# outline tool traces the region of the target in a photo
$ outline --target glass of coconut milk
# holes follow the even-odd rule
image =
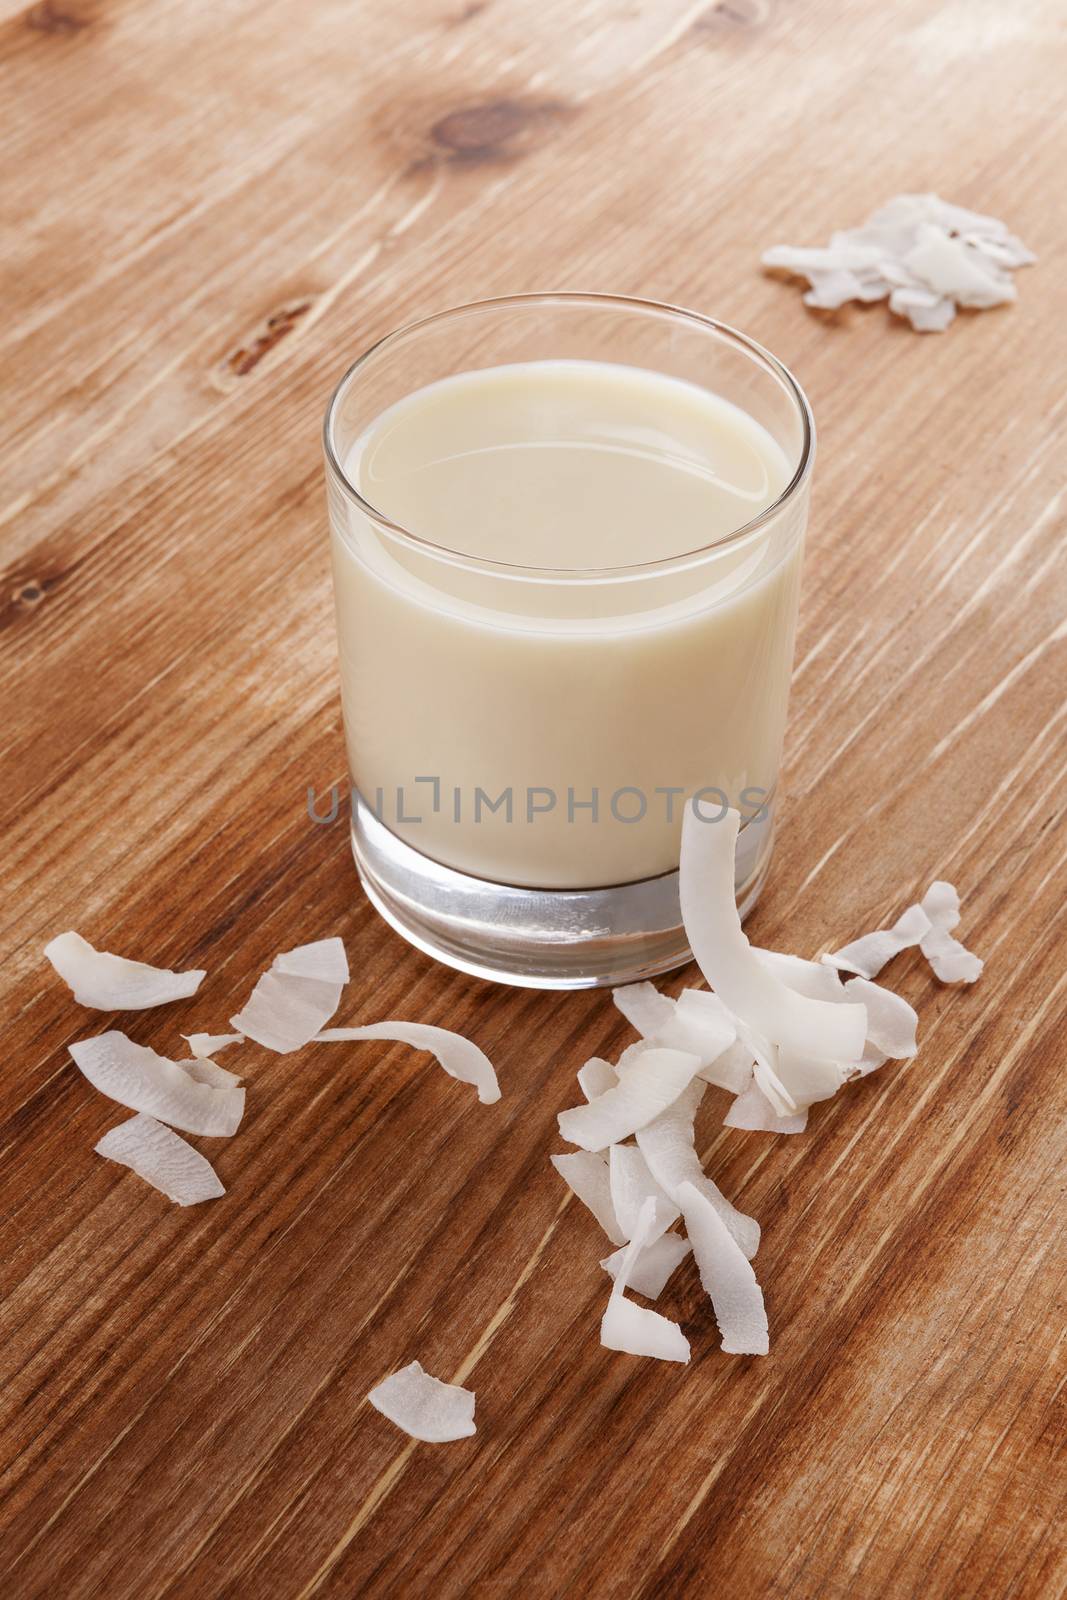
[[[344,721],[352,783],[352,847],[366,893],[387,921],[419,949],[475,975],[537,987],[568,988],[636,981],[687,961],[676,887],[682,806],[693,802],[708,819],[729,805],[742,813],[736,888],[743,914],[754,904],[769,866],[815,436],[809,405],[794,378],[773,356],[742,334],[697,313],[631,298],[571,293],[511,296],[452,309],[388,335],[353,364],[335,390],[325,420],[325,449]]]

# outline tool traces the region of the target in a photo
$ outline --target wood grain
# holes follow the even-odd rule
[[[1051,354],[1067,315],[1062,255],[1063,17],[1051,0],[649,2],[422,0],[401,7],[259,0],[49,0],[0,6],[3,137],[1,602],[6,893],[0,906],[6,987],[2,1128],[0,1514],[3,1593],[17,1598],[551,1595],[1034,1598],[1067,1588],[1062,1459],[1065,629],[1062,362]],[[343,779],[317,426],[333,378],[389,326],[454,301],[548,284],[625,290],[695,305],[753,332],[795,367],[816,407],[820,445],[776,869],[751,927],[758,941],[812,953],[874,924],[942,874],[965,889],[967,934],[989,965],[974,990],[947,992],[906,956],[891,976],[922,1014],[922,1052],[820,1107],[803,1139],[702,1130],[716,1181],[761,1222],[773,1354],[763,1361],[723,1357],[691,1268],[664,1299],[695,1345],[686,1372],[607,1353],[596,1342],[604,1290],[595,1225],[564,1197],[546,1159],[579,1062],[628,1038],[607,1000],[498,990],[435,967],[389,933],[361,898],[341,825],[312,826],[304,796]],[[44,940],[71,924],[102,946],[210,972],[196,1003],[137,1016],[133,1036],[166,1051],[181,1028],[218,1026],[277,949],[336,930],[357,974],[344,1021],[398,1014],[468,1030],[497,1059],[505,1095],[490,1109],[401,1046],[338,1047],[287,1060],[251,1053],[246,1124],[215,1156],[227,1198],[184,1213],[91,1153],[115,1115],[69,1065],[65,1045],[94,1027],[40,960]],[[1002,216],[1040,253],[1012,309],[962,318],[943,338],[916,338],[878,307],[816,317],[756,263],[769,242],[819,240],[899,190],[928,188]],[[412,1357],[477,1389],[479,1434],[447,1449],[411,1445],[362,1401],[374,1380]]]

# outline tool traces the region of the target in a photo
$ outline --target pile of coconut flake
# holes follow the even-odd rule
[[[763,265],[783,269],[807,279],[811,287],[804,297],[806,305],[831,310],[849,301],[875,301],[888,298],[889,310],[908,319],[915,331],[942,332],[950,325],[959,306],[977,309],[992,307],[1017,299],[1011,270],[1034,263],[1036,256],[997,219],[947,203],[934,194],[902,194],[874,212],[862,226],[832,233],[828,246],[816,248],[779,245],[763,252]]]
[[[681,913],[691,949],[711,990],[687,989],[674,1001],[646,982],[614,990],[615,1003],[643,1038],[626,1049],[615,1065],[595,1057],[577,1073],[585,1103],[559,1114],[560,1133],[576,1152],[551,1157],[556,1170],[595,1218],[615,1250],[599,1263],[612,1279],[600,1337],[607,1348],[680,1362],[689,1360],[689,1343],[676,1323],[627,1297],[626,1290],[655,1301],[675,1269],[692,1252],[727,1353],[767,1354],[770,1337],[763,1296],[751,1264],[761,1239],[758,1222],[737,1210],[705,1172],[695,1144],[694,1122],[709,1084],[734,1096],[723,1121],[730,1127],[791,1134],[805,1130],[809,1107],[886,1062],[916,1055],[917,1015],[905,1000],[871,980],[897,951],[918,945],[942,982],[973,982],[983,964],[950,934],[959,921],[959,897],[950,884],[938,882],[888,930],[878,930],[819,962],[752,947],[743,931],[735,900],[735,852],[740,820],[736,811],[712,824],[689,805],[684,816],[680,876]]]

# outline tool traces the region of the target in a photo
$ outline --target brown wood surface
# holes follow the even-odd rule
[[[3,898],[1,1589],[13,1597],[556,1596],[1043,1597],[1067,1585],[1062,1509],[1064,998],[1064,413],[1063,10],[1051,0],[474,1],[2,0],[2,651],[6,894]],[[604,995],[546,996],[491,987],[436,967],[387,931],[360,895],[342,827],[310,824],[304,794],[343,779],[318,430],[331,381],[388,327],[460,299],[543,286],[619,289],[695,305],[751,331],[790,362],[812,395],[821,437],[776,867],[750,930],[759,941],[812,954],[874,925],[943,874],[965,891],[965,930],[989,966],[973,990],[945,991],[909,956],[890,975],[922,1013],[921,1054],[819,1107],[803,1139],[704,1129],[715,1178],[765,1229],[758,1262],[773,1328],[769,1359],[724,1357],[690,1263],[662,1301],[694,1341],[688,1371],[600,1349],[602,1240],[546,1160],[579,1062],[630,1037]],[[133,1017],[133,1037],[167,1051],[183,1028],[220,1026],[278,948],[343,933],[355,976],[339,1022],[397,1015],[467,1029],[497,1060],[505,1097],[492,1108],[399,1045],[248,1054],[249,1111],[237,1137],[210,1146],[228,1196],[184,1212],[91,1152],[117,1114],[72,1068],[65,1045],[109,1023],[80,1009],[41,959],[41,944],[67,926],[141,959],[210,969],[197,1001]],[[961,318],[945,337],[916,337],[879,307],[817,317],[757,263],[770,242],[818,242],[896,192],[918,187],[1004,216],[1040,254],[1012,309]],[[374,1381],[412,1357],[477,1389],[477,1438],[440,1449],[411,1444],[363,1402]]]

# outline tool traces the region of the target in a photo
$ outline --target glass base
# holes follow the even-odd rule
[[[381,916],[412,945],[447,965],[480,978],[525,987],[563,990],[621,985],[649,978],[686,964],[692,957],[680,919],[677,871],[634,883],[583,891],[548,891],[498,884],[464,874],[437,863],[400,840],[375,815],[356,792],[352,801],[352,848],[364,889]],[[767,872],[773,843],[774,801],[771,797],[758,820],[743,825],[738,841],[736,895],[742,918],[755,906]]]

